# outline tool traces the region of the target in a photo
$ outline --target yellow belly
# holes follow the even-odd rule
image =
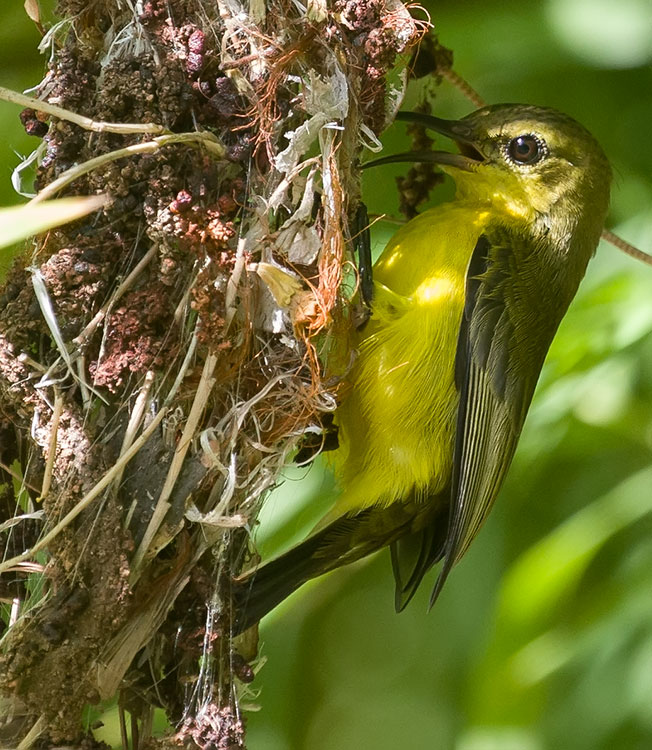
[[[374,266],[375,287],[372,316],[360,335],[357,347],[359,355],[350,375],[351,390],[336,413],[340,445],[334,456],[336,472],[342,492],[329,518],[378,504],[384,506],[411,496],[418,499],[426,490],[431,493],[441,490],[450,479],[458,397],[454,381],[454,364],[460,320],[463,307],[466,269],[477,240],[487,223],[488,213],[457,201],[426,212],[398,231]]]

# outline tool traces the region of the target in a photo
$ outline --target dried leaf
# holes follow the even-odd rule
[[[333,74],[325,81],[316,74],[311,74],[305,84],[304,99],[304,109],[312,116],[293,131],[289,131],[285,135],[291,143],[275,158],[275,166],[281,173],[287,173],[295,167],[302,156],[306,153],[318,136],[323,127],[331,127],[342,128],[341,122],[347,117],[349,105],[347,79],[338,67]]]
[[[41,19],[40,9],[39,5],[38,0],[24,0],[24,8],[27,14],[32,21],[40,25]]]
[[[271,292],[277,304],[281,307],[286,308],[290,306],[293,297],[303,290],[303,286],[297,277],[291,274],[288,270],[284,269],[279,266],[268,263],[261,262],[256,265],[256,271],[258,275],[265,283]]]

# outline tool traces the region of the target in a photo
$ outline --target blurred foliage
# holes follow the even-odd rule
[[[66,198],[34,204],[0,208],[0,249],[4,248],[32,236],[79,218],[101,207],[105,201],[101,196]]]
[[[12,1],[4,4],[0,10],[0,86],[20,91],[35,85],[42,79],[44,68],[44,60],[37,49],[41,37],[34,23],[30,21],[23,7],[23,2]],[[18,118],[20,107],[0,101],[0,206],[7,206],[22,203],[27,199],[17,195],[13,188],[11,179],[13,170],[39,145],[41,139],[26,134]],[[0,252],[0,279],[4,275],[10,264],[12,256],[19,250],[20,246],[16,244],[13,248],[1,247]],[[18,241],[12,238],[12,242]]]
[[[28,18],[21,2],[4,3],[0,12],[0,85],[17,90],[22,90],[38,83],[42,77],[44,68],[44,60],[36,49],[41,37],[36,27]],[[0,102],[0,194],[0,205],[8,205],[18,203],[18,198],[12,187],[10,178],[12,171],[20,161],[20,157],[27,156],[40,143],[40,139],[26,134],[18,118],[20,107]]]
[[[395,615],[389,555],[383,554],[309,584],[265,620],[262,629],[262,654],[269,659],[254,683],[262,710],[248,715],[250,750],[387,750],[404,747],[450,750],[643,750],[652,746],[652,325],[652,270],[601,244],[579,294],[554,343],[507,483],[485,528],[452,575],[434,610],[427,615],[427,584],[404,614]],[[543,0],[527,3],[498,0],[439,1],[428,7],[442,43],[455,51],[455,67],[489,102],[522,101],[557,107],[581,120],[603,144],[616,170],[609,226],[642,249],[652,250],[652,140],[648,136],[652,113],[652,9],[648,0]],[[288,480],[266,503],[258,535],[259,549],[266,556],[302,537],[329,505],[334,485],[321,459],[312,469],[288,469]],[[39,36],[17,1],[0,10],[0,84],[20,89],[36,84],[43,69],[35,49]],[[9,182],[10,170],[39,142],[22,134],[15,106],[0,105],[0,162],[6,179],[0,179],[0,204],[16,203]],[[393,179],[403,169],[392,165],[366,178],[365,199],[372,213],[398,214]],[[434,92],[436,113],[447,118],[462,115],[472,107],[445,83]],[[405,149],[402,125],[386,134],[390,151]],[[395,227],[387,221],[375,225],[376,245],[382,246]],[[434,203],[451,192],[445,185],[433,197]],[[414,87],[406,106],[415,103],[419,87]]]

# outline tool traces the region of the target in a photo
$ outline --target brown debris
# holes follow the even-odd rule
[[[256,637],[233,644],[230,635],[230,581],[251,555],[247,535],[266,493],[309,426],[327,422],[341,379],[332,362],[329,383],[322,382],[323,332],[347,328],[350,291],[340,287],[350,253],[348,217],[357,209],[362,127],[378,133],[387,123],[387,73],[419,39],[422,28],[397,1],[351,0],[305,14],[290,0],[273,0],[260,19],[231,14],[228,5],[189,0],[145,0],[137,17],[128,3],[59,0],[58,13],[72,22],[66,38],[58,37],[42,95],[49,101],[102,122],[159,123],[173,133],[210,132],[224,148],[224,159],[199,143],[176,143],[106,162],[73,182],[68,194],[106,193],[111,200],[101,212],[40,237],[31,256],[18,260],[0,289],[0,523],[18,513],[42,512],[42,518],[21,519],[2,556],[19,566],[3,590],[26,598],[28,577],[40,575],[40,594],[25,602],[7,636],[0,664],[0,689],[22,718],[14,730],[19,739],[40,725],[39,742],[99,748],[81,726],[82,709],[116,695],[143,731],[142,747],[244,748],[244,726],[237,700],[254,677]],[[24,125],[47,143],[35,184],[41,189],[75,165],[151,140],[151,136],[90,131],[31,109],[23,112]],[[297,284],[287,303],[279,303],[252,269],[262,262],[290,271]],[[334,130],[314,125],[316,85],[346,127]],[[161,706],[180,729],[165,739],[146,737],[153,707]],[[316,240],[315,254],[300,255],[300,266],[291,268],[289,236]],[[289,218],[307,234],[281,230]],[[284,170],[277,157],[292,149]],[[309,144],[296,135],[312,129]]]
[[[112,391],[119,389],[129,375],[144,374],[147,370],[159,368],[176,355],[178,343],[174,332],[173,311],[165,286],[161,284],[157,287],[127,293],[119,306],[111,312],[106,321],[106,333],[101,357],[88,366],[95,387],[105,386]]]
[[[200,750],[236,750],[245,746],[244,741],[245,729],[243,719],[230,708],[220,707],[214,704],[209,704],[205,709],[201,716],[186,720],[174,738],[178,744],[172,746],[188,747],[188,740],[192,740],[194,746]]]

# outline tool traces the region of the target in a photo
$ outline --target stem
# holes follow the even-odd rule
[[[58,106],[36,98],[28,96],[10,89],[0,86],[0,99],[52,115],[59,118],[73,123],[85,129],[97,132],[107,132],[123,134],[154,134],[165,133],[166,129],[161,125],[153,123],[113,123],[94,120]]]
[[[639,260],[648,265],[652,265],[652,255],[640,250],[627,242],[614,233],[607,229],[603,229],[602,234],[603,239],[630,256]]]
[[[161,148],[168,145],[179,143],[202,143],[217,158],[224,158],[226,152],[215,136],[207,132],[189,132],[191,133],[171,134],[163,135],[143,143],[136,144],[101,155],[68,169],[55,180],[42,189],[27,205],[41,202],[52,197],[65,187],[80,177],[104,165],[122,158],[157,152]]]

